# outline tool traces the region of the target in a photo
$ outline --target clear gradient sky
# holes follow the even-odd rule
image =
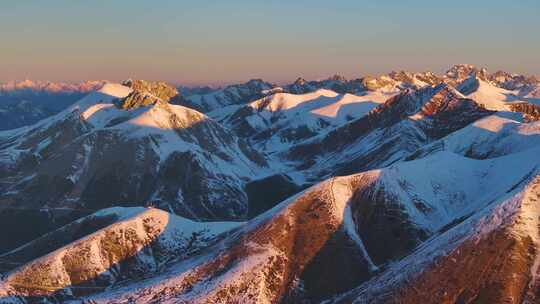
[[[350,77],[388,72],[399,69],[442,72],[454,63],[470,63],[494,70],[500,69],[529,74],[540,75],[540,0],[454,0],[450,1],[392,0],[298,0],[146,1],[95,0],[91,1],[61,0],[39,1],[1,0],[0,8],[0,81],[28,79],[62,81],[77,81],[91,79],[119,80],[129,78],[157,79],[186,84],[221,84],[260,78],[276,82],[290,81],[299,76],[311,79],[321,78],[337,73]]]

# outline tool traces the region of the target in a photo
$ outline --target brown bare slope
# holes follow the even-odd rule
[[[25,298],[48,297],[60,299],[70,296],[78,296],[103,290],[103,289],[126,279],[141,279],[159,271],[168,263],[185,259],[218,240],[218,235],[237,226],[242,223],[197,223],[154,208],[115,208],[105,210],[69,225],[26,245],[3,256],[2,259],[14,260],[22,256],[36,253],[40,249],[42,256],[33,259],[26,257],[27,263],[7,273],[3,283],[14,293]],[[71,234],[73,225],[89,223],[101,218],[112,218],[114,223],[80,238]],[[54,241],[59,238],[72,239],[72,241],[64,246],[44,248],[42,243],[47,240]]]
[[[385,273],[352,291],[334,299],[331,303],[491,303],[538,303],[540,299],[538,275],[538,266],[540,245],[539,241],[540,187],[540,176],[529,181],[522,190],[483,216],[476,219],[474,224],[465,222],[459,225],[451,232],[437,237]],[[471,231],[464,233],[464,227],[469,226],[466,229]]]
[[[160,303],[168,301],[182,303],[316,303],[327,300],[345,303],[352,301],[385,303],[393,299],[409,299],[411,304],[417,299],[431,300],[431,293],[448,289],[447,299],[443,293],[434,301],[456,301],[459,296],[469,299],[476,297],[483,286],[503,286],[505,290],[499,295],[485,295],[497,300],[519,291],[526,293],[523,286],[528,285],[530,276],[517,275],[536,266],[536,228],[531,221],[536,220],[537,189],[533,180],[538,173],[536,169],[538,148],[520,153],[487,160],[474,160],[446,152],[440,152],[422,159],[397,164],[388,168],[327,180],[289,199],[246,224],[219,242],[203,249],[187,259],[174,262],[144,281],[136,276],[127,276],[135,280],[124,286],[113,286],[113,291],[89,295],[90,299],[100,303],[120,303],[124,301],[139,303]],[[26,266],[12,273],[7,278],[34,277]],[[55,260],[44,257],[29,265],[51,266]],[[68,248],[84,248],[93,242],[82,241]],[[7,293],[18,294],[12,290],[9,279],[4,282]],[[513,253],[517,260],[507,259],[501,252]],[[131,247],[120,242],[120,251]],[[480,269],[486,269],[484,277],[477,274]],[[479,278],[475,284],[468,282],[472,278]],[[102,247],[106,256],[109,249]],[[39,280],[50,280],[50,275]],[[516,283],[507,283],[511,277]]]

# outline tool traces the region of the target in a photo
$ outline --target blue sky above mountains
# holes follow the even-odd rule
[[[466,63],[528,74],[540,74],[540,41],[537,36],[540,25],[540,2],[528,0],[516,1],[317,1],[203,1],[8,1],[0,1],[0,35],[2,42],[0,61],[0,81],[30,79],[73,81],[89,79],[123,80],[128,77],[165,80],[185,84],[223,84],[260,77],[275,82],[289,81],[299,76],[306,78],[321,78],[337,73],[350,77],[387,72],[398,69],[441,72],[454,63]]]

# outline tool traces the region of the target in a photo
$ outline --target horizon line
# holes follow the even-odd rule
[[[486,69],[490,75],[502,71],[512,75],[521,75],[527,77],[535,77],[540,80],[540,74],[518,73],[506,71],[508,70],[497,69],[491,72],[484,66],[465,63],[454,64],[441,72],[427,69],[419,70],[394,69],[389,72],[367,73],[351,77],[343,76],[347,73],[328,73],[327,76],[310,77],[298,76],[285,80],[273,81],[260,77],[255,76],[251,77],[246,77],[242,79],[236,79],[228,81],[202,82],[185,82],[176,80],[158,79],[152,77],[148,78],[142,77],[127,77],[120,79],[108,79],[104,78],[100,79],[59,80],[39,79],[27,77],[18,79],[0,80],[0,85],[4,85],[13,82],[18,83],[27,81],[34,82],[75,85],[87,82],[101,82],[120,83],[129,79],[138,79],[152,81],[161,81],[175,86],[196,87],[205,87],[218,88],[232,85],[245,83],[254,80],[261,80],[276,85],[283,85],[290,84],[301,78],[307,81],[322,81],[337,76],[343,77],[348,80],[360,79],[371,76],[376,77],[387,75],[393,72],[424,73],[430,72],[436,75],[443,75],[453,67],[469,65],[478,69]]]

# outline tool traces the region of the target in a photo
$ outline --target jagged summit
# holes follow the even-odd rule
[[[178,91],[176,87],[170,85],[163,82],[154,82],[142,80],[132,80],[130,79],[123,82],[123,85],[128,87],[133,90],[130,95],[118,101],[117,104],[120,108],[127,109],[133,109],[142,106],[152,105],[158,102],[161,102],[175,104],[180,104],[183,102],[183,98]]]
[[[469,64],[458,64],[453,66],[443,75],[447,78],[452,79],[458,82],[471,75],[475,75],[481,79],[487,80],[488,76],[487,69],[485,68],[479,68],[473,65]]]
[[[82,110],[94,104],[101,104],[112,103],[116,105],[119,109],[130,110],[136,109],[140,107],[149,106],[159,103],[172,104],[178,104],[182,99],[181,95],[175,87],[164,82],[157,82],[141,80],[134,80],[128,79],[121,84],[113,83],[106,83],[98,90],[83,98],[70,109],[78,108]]]
[[[338,74],[335,74],[330,77],[327,79],[331,81],[346,82],[348,81],[346,77],[343,76]]]
[[[130,79],[123,82],[122,85],[129,87],[135,91],[146,92],[151,94],[165,101],[168,101],[173,98],[179,94],[178,90],[174,87],[164,82],[159,81],[155,81],[135,80]]]

